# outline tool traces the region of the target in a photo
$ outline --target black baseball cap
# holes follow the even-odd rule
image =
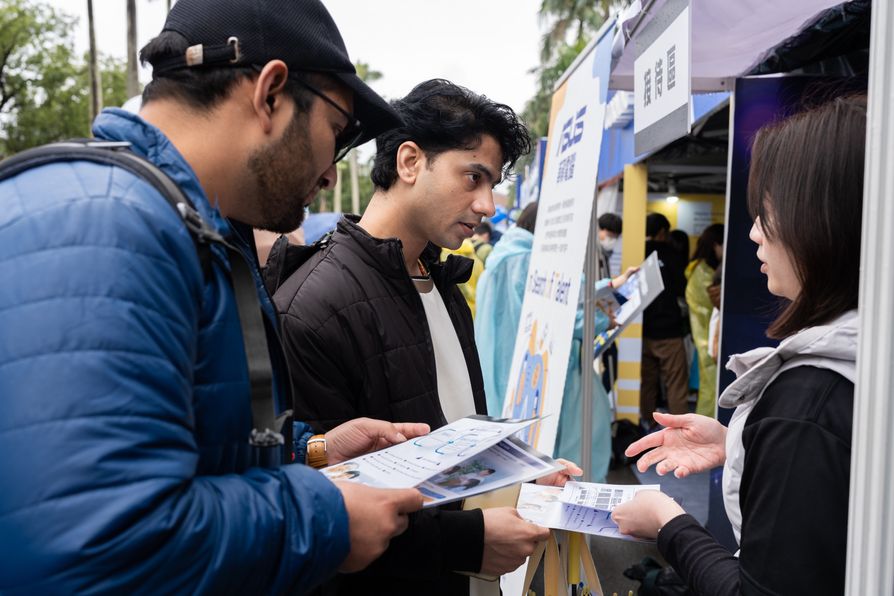
[[[354,92],[354,115],[362,123],[363,131],[355,145],[362,144],[384,132],[402,125],[402,120],[396,111],[357,76],[355,68],[349,57],[339,30],[327,10],[319,0],[177,0],[169,14],[162,31],[173,31],[186,38],[190,46],[184,55],[164,59],[153,65],[154,75],[185,68],[212,68],[262,66],[272,60],[279,59],[286,63],[291,72],[312,72],[330,74]]]

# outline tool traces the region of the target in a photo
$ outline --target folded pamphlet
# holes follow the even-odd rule
[[[522,420],[500,419],[483,416],[470,416],[438,429],[430,434],[320,470],[331,480],[346,480],[383,488],[417,488],[423,495],[426,507],[439,505],[514,484],[530,481],[564,468],[561,464],[538,452],[512,435],[538,421],[539,417]]]
[[[660,490],[660,485],[617,485],[596,483],[576,482],[570,481],[563,488],[528,484],[522,485],[518,500],[517,507],[520,516],[529,521],[545,527],[633,541],[645,541],[621,533],[611,518],[611,512],[618,505],[632,499],[637,492],[644,490]]]

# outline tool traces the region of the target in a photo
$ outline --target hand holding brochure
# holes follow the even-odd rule
[[[617,326],[600,334],[596,338],[594,346],[594,358],[607,348],[623,331],[632,322],[663,292],[664,286],[660,271],[660,266],[656,252],[652,252],[640,266],[639,271],[629,277],[626,283],[612,293],[598,298],[597,305],[607,314],[614,316]]]
[[[446,503],[513,484],[529,481],[562,469],[562,465],[541,454],[512,435],[536,422],[539,418],[520,420],[498,419],[482,416],[470,416],[438,429],[427,435],[320,470],[331,480],[347,480],[384,488],[416,488],[424,495],[426,507]]]
[[[615,485],[572,481],[567,483],[564,488],[528,484],[522,485],[517,505],[518,513],[525,519],[533,523],[546,527],[634,541],[643,541],[620,533],[617,526],[611,519],[611,512],[617,505],[631,500],[637,492],[644,490],[660,490],[660,485]]]

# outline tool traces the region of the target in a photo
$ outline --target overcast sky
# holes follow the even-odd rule
[[[371,85],[382,95],[392,98],[404,95],[417,83],[432,77],[447,78],[519,110],[535,91],[535,78],[527,71],[538,65],[540,30],[537,12],[541,0],[452,0],[448,2],[429,0],[323,0],[340,29],[352,60],[362,60],[385,76]],[[101,52],[122,57],[126,55],[126,21],[124,0],[94,0],[98,47]],[[166,9],[164,0],[137,0],[139,48],[161,30]],[[87,49],[86,0],[43,0],[64,11],[79,17],[78,50]],[[150,80],[149,70],[141,73],[141,81]]]

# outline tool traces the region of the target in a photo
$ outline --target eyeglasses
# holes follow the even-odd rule
[[[346,111],[327,95],[309,83],[290,72],[289,75],[291,79],[333,107],[347,119],[347,124],[344,130],[336,136],[335,143],[335,150],[333,163],[336,163],[343,159],[357,143],[363,134],[363,128],[361,123],[353,114]]]

